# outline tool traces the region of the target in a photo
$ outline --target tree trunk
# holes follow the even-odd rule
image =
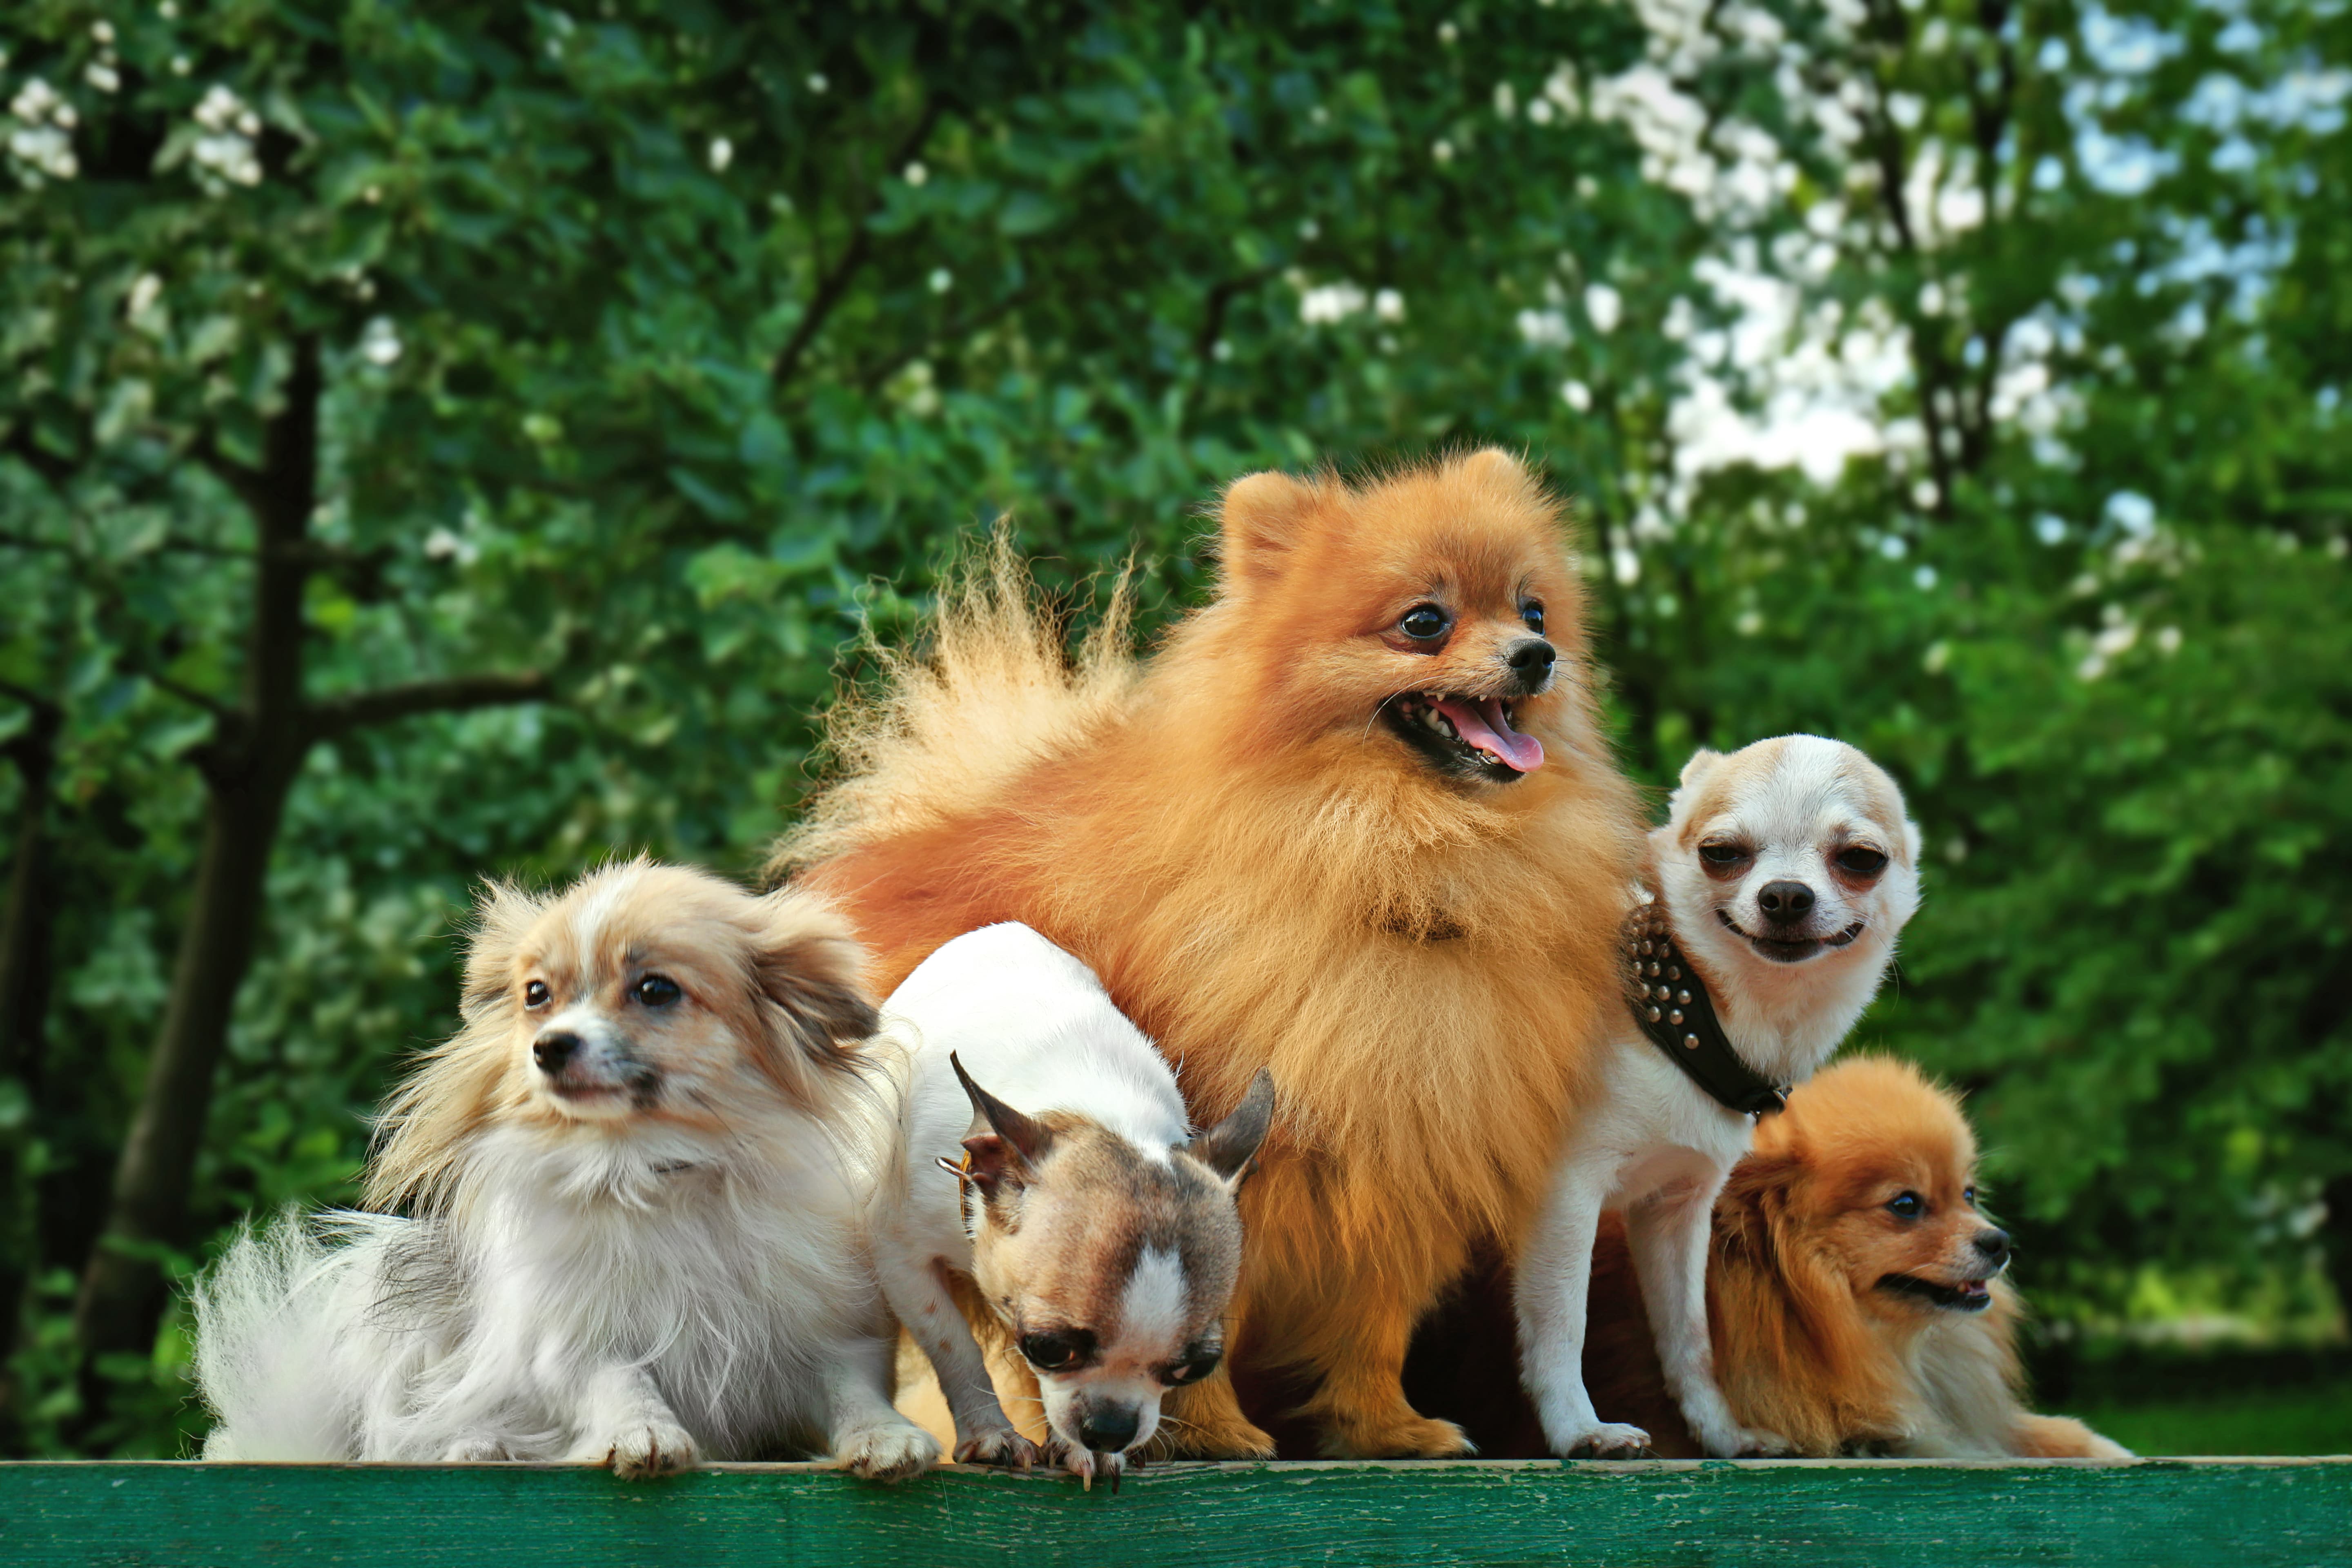
[[[239,707],[218,713],[215,735],[199,758],[208,788],[205,836],[164,1015],[142,1094],[118,1165],[108,1223],[86,1266],[76,1307],[76,1339],[84,1354],[85,1421],[100,1416],[105,1394],[94,1363],[100,1354],[150,1352],[163,1297],[163,1249],[183,1243],[189,1193],[236,995],[254,952],[268,857],[290,785],[313,736],[303,706],[303,595],[312,565],[305,541],[316,499],[321,364],[316,339],[297,342],[282,409],[267,422],[261,468],[218,463],[256,519],[257,550],[253,608]]]
[[[48,861],[48,803],[61,712],[56,706],[30,693],[16,692],[32,710],[31,723],[11,746],[23,791],[5,911],[0,917],[0,1084],[14,1079],[27,1101],[26,1130],[32,1126],[46,1063],[45,1024],[50,991],[52,901]],[[25,1296],[37,1266],[37,1249],[31,1178],[23,1153],[26,1131],[0,1145],[0,1455],[21,1452],[21,1415],[6,1355],[16,1344]]]
[[[107,1227],[89,1258],[76,1308],[76,1339],[87,1353],[145,1353],[152,1348],[165,1288],[162,1252],[183,1243],[187,1198],[238,990],[253,956],[269,854],[291,779],[291,771],[274,766],[230,789],[215,788],[209,802],[201,860],[175,962],[166,1010],[137,1111],[121,1156]]]

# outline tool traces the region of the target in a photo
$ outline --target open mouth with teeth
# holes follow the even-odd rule
[[[1514,781],[1541,765],[1545,757],[1540,741],[1515,729],[1513,702],[1495,697],[1477,698],[1433,693],[1410,693],[1391,700],[1381,709],[1391,729],[1442,771],[1498,783]]]
[[[1991,1300],[1988,1280],[1964,1280],[1948,1287],[1916,1276],[1891,1273],[1878,1281],[1878,1288],[1890,1293],[1912,1297],[1940,1309],[1966,1312],[1982,1311]]]
[[[1719,909],[1716,911],[1720,923],[1746,941],[1763,956],[1776,963],[1795,963],[1810,958],[1821,952],[1850,945],[1864,930],[1865,922],[1857,921],[1843,930],[1827,938],[1805,938],[1788,940],[1758,936],[1743,931],[1726,911]]]

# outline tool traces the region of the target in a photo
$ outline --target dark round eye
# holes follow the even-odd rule
[[[1444,636],[1451,628],[1452,619],[1444,609],[1434,605],[1423,604],[1412,607],[1402,617],[1399,626],[1405,635],[1417,640],[1432,640]]]
[[[1961,1195],[1965,1204],[1973,1209],[1977,1204],[1977,1190],[1971,1185],[1964,1189]]]
[[[1876,877],[1888,864],[1888,858],[1884,852],[1856,844],[1843,849],[1833,858],[1837,866],[1851,875],[1862,878]]]
[[[1542,634],[1545,626],[1545,615],[1543,606],[1539,602],[1530,601],[1522,606],[1521,614],[1524,623],[1532,633]]]
[[[1927,1206],[1925,1202],[1917,1193],[1906,1191],[1886,1204],[1887,1210],[1898,1217],[1908,1220],[1920,1217],[1926,1212]]]
[[[527,1009],[537,1009],[542,1006],[549,1001],[551,994],[548,985],[542,981],[533,980],[527,983],[523,989],[523,996]]]
[[[666,1006],[677,1000],[681,994],[680,986],[666,976],[658,974],[647,974],[641,978],[634,989],[634,995],[638,1002],[649,1007]]]
[[[1074,1365],[1083,1353],[1083,1346],[1075,1335],[1055,1332],[1025,1334],[1019,1342],[1019,1349],[1024,1358],[1034,1367],[1042,1371],[1064,1370]]]
[[[1181,1385],[1200,1381],[1213,1373],[1222,1360],[1221,1352],[1211,1352],[1174,1363],[1169,1370],[1165,1381],[1171,1385]]]
[[[1712,865],[1720,866],[1735,865],[1752,857],[1746,846],[1734,842],[1712,842],[1702,844],[1698,849],[1702,859]]]

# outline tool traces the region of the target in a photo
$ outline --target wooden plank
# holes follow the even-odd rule
[[[1158,1467],[1089,1495],[1065,1479],[949,1471],[886,1489],[808,1466],[720,1466],[660,1482],[629,1484],[588,1468],[521,1466],[304,1466],[91,1463],[0,1465],[0,1561],[12,1568],[169,1563],[173,1568],[390,1562],[405,1568],[543,1563],[588,1568],[607,1564],[1400,1564],[1785,1565],[2190,1563],[2234,1568],[2352,1563],[2352,1460],[2157,1460],[2127,1463],[1776,1462],[1307,1464]]]

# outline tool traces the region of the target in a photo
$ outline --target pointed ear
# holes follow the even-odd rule
[[[879,1024],[877,1009],[862,981],[866,954],[848,922],[824,900],[804,891],[784,888],[756,900],[752,948],[755,985],[783,1042],[811,1060],[833,1064],[841,1058],[844,1046],[873,1035]]]
[[[1464,472],[1485,484],[1525,491],[1533,489],[1534,479],[1524,462],[1500,447],[1486,447],[1465,454],[1455,460]]]
[[[1282,558],[1297,544],[1317,494],[1315,488],[1279,471],[1268,470],[1245,476],[1226,488],[1219,509],[1222,552],[1227,578],[1234,582],[1273,575],[1279,570]]]
[[[1195,1136],[1184,1149],[1223,1178],[1228,1190],[1236,1190],[1256,1165],[1256,1155],[1269,1130],[1276,1099],[1274,1080],[1269,1070],[1262,1068],[1255,1076],[1239,1106],[1217,1124]]]
[[[1688,759],[1680,773],[1678,783],[1680,787],[1687,788],[1705,777],[1722,758],[1722,753],[1712,749],[1702,747]]]
[[[993,1198],[1002,1184],[1024,1185],[1034,1178],[1036,1167],[1052,1147],[1053,1132],[1038,1121],[1001,1101],[980,1087],[961,1066],[958,1054],[950,1053],[950,1064],[972,1105],[974,1115],[972,1129],[961,1144],[971,1156],[970,1178],[980,1186],[984,1196]]]
[[[478,885],[467,932],[461,1011],[469,1020],[498,1002],[512,983],[512,967],[522,939],[544,911],[545,902],[512,882],[486,879]]]

